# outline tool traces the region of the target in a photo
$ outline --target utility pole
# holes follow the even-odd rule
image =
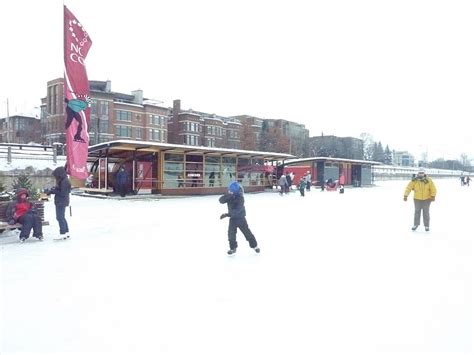
[[[6,102],[7,111],[6,124],[6,131],[7,129],[6,137],[7,143],[10,143],[10,127],[9,110],[9,101],[7,97]]]

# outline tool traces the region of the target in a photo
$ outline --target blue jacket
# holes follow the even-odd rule
[[[124,170],[119,170],[119,171],[116,175],[116,179],[117,185],[126,185],[128,182],[128,173]]]

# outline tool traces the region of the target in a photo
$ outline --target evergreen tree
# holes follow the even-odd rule
[[[20,174],[13,182],[12,186],[13,190],[17,191],[18,189],[23,188],[27,189],[29,192],[29,198],[33,200],[38,200],[39,198],[39,193],[38,189],[34,187],[28,175],[24,174]]]
[[[372,160],[375,161],[379,162],[384,163],[384,150],[383,150],[381,142],[379,142],[373,144],[373,153]]]
[[[0,181],[0,201],[9,201],[11,199],[11,195],[6,192],[6,188],[2,181]]]
[[[391,150],[390,150],[388,145],[387,145],[384,152],[384,164],[388,165],[392,165],[392,154]]]

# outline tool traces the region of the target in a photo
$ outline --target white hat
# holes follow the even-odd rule
[[[421,166],[418,170],[418,173],[425,173],[425,169],[422,167]]]

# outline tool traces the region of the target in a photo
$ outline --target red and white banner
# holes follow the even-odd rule
[[[66,147],[67,163],[67,171],[69,175],[80,179],[84,179],[88,177],[87,161],[88,153],[89,137],[88,130],[90,118],[90,110],[89,83],[85,64],[85,60],[92,43],[91,39],[82,25],[65,5],[64,7],[64,55],[65,69],[64,84],[65,106]]]

